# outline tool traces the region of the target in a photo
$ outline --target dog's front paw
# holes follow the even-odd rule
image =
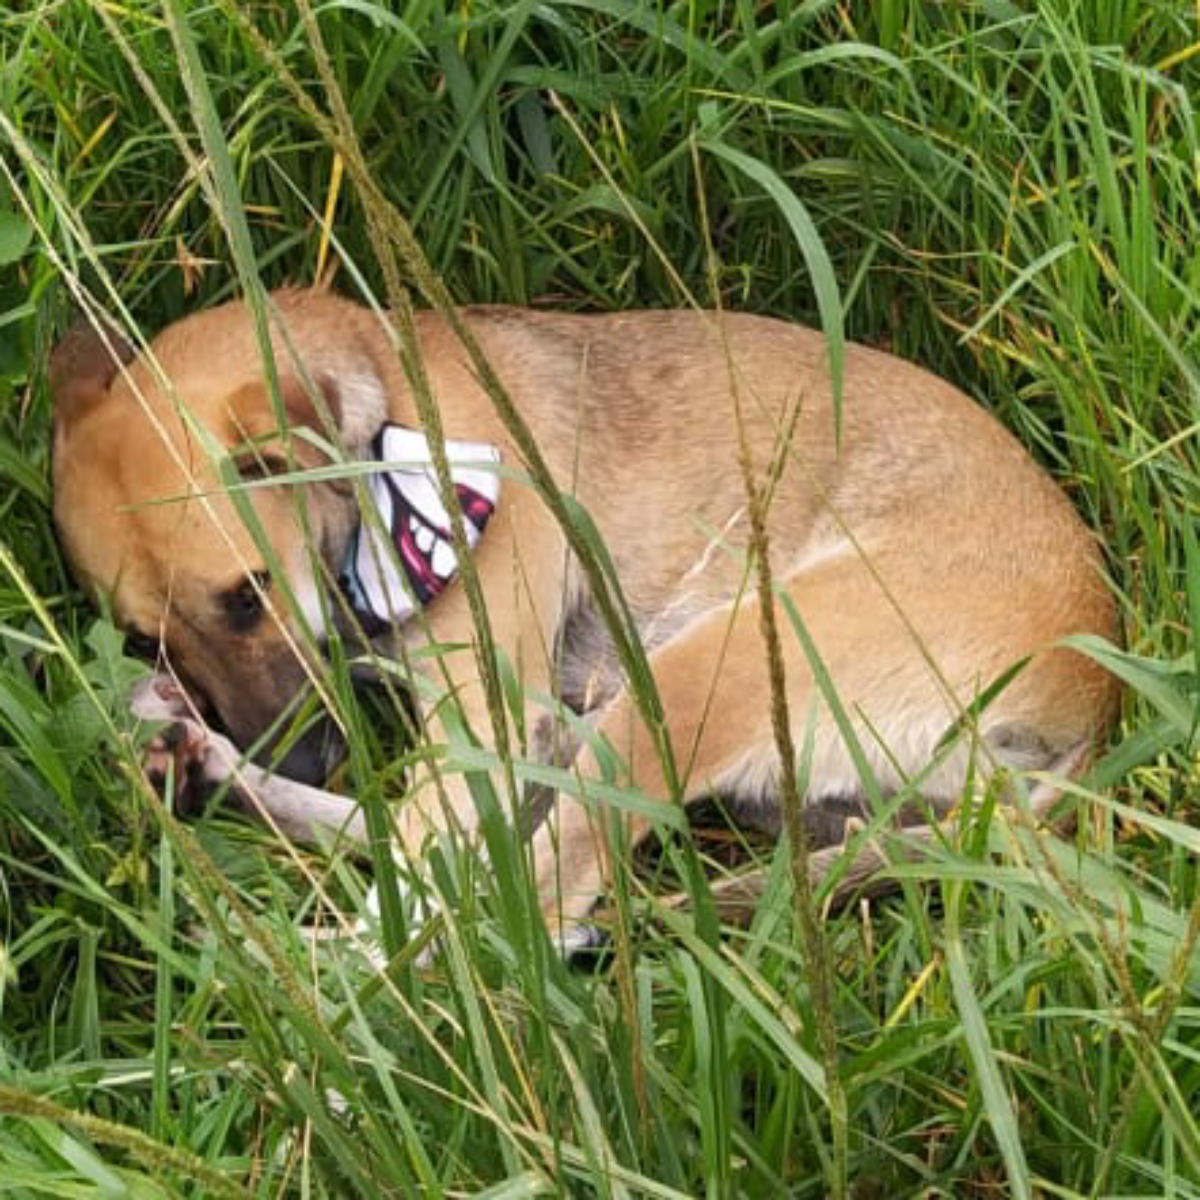
[[[210,730],[194,716],[186,697],[175,681],[165,675],[152,675],[135,685],[130,700],[131,710],[138,719],[170,723],[147,745],[143,759],[143,769],[152,786],[161,794],[165,792],[169,781],[173,784],[174,808],[177,814],[187,816],[202,812],[214,790],[229,777],[230,764],[238,759],[229,741]]]
[[[552,940],[563,961],[573,967],[581,966],[585,967],[594,963],[598,955],[607,949],[609,941],[608,935],[598,926],[590,924],[575,924],[568,926],[561,926],[552,931]]]
[[[181,687],[172,677],[161,673],[156,673],[139,680],[132,689],[130,695],[130,708],[135,717],[149,721],[179,721],[194,717],[194,710]]]
[[[408,944],[420,941],[425,942],[414,961],[414,965],[425,970],[432,967],[436,957],[436,937],[425,934],[430,924],[442,912],[439,903],[424,885],[397,878]],[[368,961],[378,970],[386,965],[387,957],[383,952],[380,932],[380,903],[378,889],[374,884],[366,895],[363,914],[359,919],[356,930],[364,945]]]

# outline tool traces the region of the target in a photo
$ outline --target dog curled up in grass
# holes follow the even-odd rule
[[[1096,664],[1058,642],[1069,634],[1114,635],[1116,619],[1093,541],[1062,494],[995,419],[947,383],[904,361],[857,345],[845,350],[840,414],[835,411],[826,344],[818,333],[764,317],[679,311],[573,316],[498,307],[460,313],[531,432],[559,486],[587,510],[603,538],[647,656],[680,779],[669,789],[655,734],[641,718],[579,565],[543,496],[523,479],[521,458],[446,319],[430,312],[416,317],[417,349],[442,421],[465,542],[451,539],[450,497],[435,487],[412,390],[388,327],[377,315],[332,295],[291,289],[269,297],[277,390],[270,387],[250,310],[239,301],[191,316],[160,333],[142,358],[89,330],[71,333],[53,354],[55,518],[74,571],[134,637],[161,645],[174,676],[224,733],[203,726],[164,676],[145,683],[136,703],[141,715],[177,720],[196,773],[213,782],[233,772],[287,831],[304,837],[320,825],[365,836],[354,801],[318,790],[330,765],[319,730],[299,740],[271,773],[238,761],[237,747],[270,755],[270,732],[312,671],[311,648],[338,633],[415,647],[429,643],[466,649],[424,657],[430,685],[418,689],[431,737],[440,737],[450,691],[477,736],[492,729],[471,643],[476,634],[454,547],[469,544],[495,639],[531,696],[554,694],[595,721],[572,763],[585,796],[610,745],[628,782],[652,798],[718,796],[759,825],[776,814],[779,774],[757,597],[746,585],[749,530],[739,437],[760,480],[774,475],[766,521],[775,580],[800,615],[882,789],[895,791],[914,775],[935,815],[958,802],[968,780],[1004,770],[1075,770],[1115,715],[1116,685]],[[562,793],[532,836],[532,871],[550,930],[570,946],[588,937],[588,916],[605,887],[606,859],[592,808]],[[844,812],[863,791],[857,767],[816,685],[811,658],[781,620],[788,697],[797,740],[813,737],[806,803],[811,814]],[[435,787],[417,771],[408,800],[394,811],[395,835],[412,856],[448,826],[472,835],[478,818],[463,775],[446,772]],[[387,462],[373,473],[224,491],[218,463],[231,454],[246,479],[328,467],[332,441],[348,462]],[[1025,666],[984,705],[973,702],[1023,660]],[[650,823],[625,811],[630,845]],[[967,713],[968,734],[945,742]]]

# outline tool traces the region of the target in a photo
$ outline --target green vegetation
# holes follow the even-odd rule
[[[335,0],[320,7],[320,39],[370,173],[455,299],[609,308],[710,303],[833,324],[839,294],[847,334],[930,365],[990,406],[1051,470],[1104,541],[1127,650],[1101,651],[1131,686],[1114,742],[1081,787],[1074,839],[1032,838],[983,805],[966,807],[958,834],[902,868],[890,896],[818,911],[832,994],[812,987],[783,853],[766,855],[768,893],[748,929],[718,929],[691,838],[669,837],[664,861],[692,891],[696,917],[661,911],[651,878],[619,877],[613,961],[594,974],[567,970],[529,928],[530,897],[512,838],[490,831],[492,859],[515,864],[501,886],[453,852],[437,858],[431,886],[451,897],[433,968],[403,950],[383,980],[346,946],[308,943],[299,926],[356,909],[372,872],[342,854],[290,850],[227,810],[181,826],[139,781],[137,740],[123,697],[141,668],[68,579],[49,520],[47,353],[81,287],[144,332],[261,280],[307,282],[338,263],[336,286],[388,298],[386,249],[371,239],[349,145],[343,178],[323,113],[336,113],[306,5],[22,0],[0,16],[0,1192],[17,1196],[827,1196],[848,1182],[853,1196],[1200,1196],[1200,839],[1195,784],[1200,558],[1193,522],[1200,497],[1200,236],[1197,9],[1178,0],[778,0],[547,0],[381,3]],[[368,736],[348,780],[379,813],[403,791],[393,755]],[[351,720],[362,721],[343,670],[331,682]],[[829,1078],[821,1028],[836,1041],[836,1080]]]

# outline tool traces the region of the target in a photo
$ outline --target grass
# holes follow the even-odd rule
[[[933,367],[990,406],[1060,482],[1105,543],[1126,649],[1093,648],[1129,683],[1121,727],[1079,793],[1080,825],[1072,842],[1035,839],[980,806],[967,807],[957,835],[896,870],[893,894],[817,912],[831,988],[813,988],[783,856],[766,853],[768,892],[748,928],[718,928],[697,863],[712,844],[670,836],[665,860],[694,894],[696,917],[666,912],[625,874],[614,897],[625,920],[612,964],[593,975],[566,970],[530,932],[522,871],[485,880],[453,849],[435,859],[430,886],[452,897],[436,969],[402,950],[385,980],[344,949],[306,944],[296,924],[357,906],[369,872],[340,854],[289,850],[227,812],[181,825],[141,786],[125,691],[140,669],[68,578],[49,521],[46,356],[80,286],[147,332],[254,283],[307,282],[338,264],[337,286],[385,295],[399,228],[373,240],[353,166],[303,104],[331,111],[311,32],[291,4],[246,7],[274,63],[225,4],[114,5],[30,1],[0,13],[0,1113],[0,1189],[18,1196],[826,1196],[989,1196],[1200,1196],[1200,902],[1196,786],[1200,356],[1200,208],[1196,204],[1198,12],[1176,0],[982,0],[978,3],[514,3],[328,5],[319,26],[366,165],[452,297],[605,309],[709,301],[821,323]],[[367,737],[351,781],[381,816],[403,787],[385,739]],[[500,826],[488,830],[493,861],[520,859]],[[330,686],[352,720],[366,723],[337,673]]]

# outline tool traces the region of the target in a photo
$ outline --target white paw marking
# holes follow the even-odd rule
[[[142,720],[168,721],[185,720],[192,716],[192,711],[182,690],[174,680],[164,674],[155,674],[142,679],[133,687],[130,697],[130,707],[135,716]]]
[[[428,923],[441,913],[441,907],[436,898],[425,891],[418,892],[401,876],[397,876],[397,885],[404,914],[407,939],[410,943],[420,936]],[[355,932],[361,942],[368,961],[377,969],[385,967],[388,960],[383,950],[380,935],[380,911],[378,889],[374,884],[368,891],[364,901],[363,914],[356,923]],[[426,968],[433,965],[436,939],[425,946],[415,961],[418,967]]]
[[[178,780],[188,768],[199,767],[206,783],[221,783],[230,776],[239,757],[231,742],[210,730],[194,716],[194,711],[185,694],[173,679],[163,674],[156,674],[139,681],[132,690],[130,698],[131,711],[140,720],[169,723],[169,728],[151,741],[146,750],[143,765],[148,774],[166,776],[173,769]]]
[[[569,962],[577,954],[602,947],[607,939],[599,927],[588,925],[574,925],[559,931],[554,939],[557,948],[564,961]]]

